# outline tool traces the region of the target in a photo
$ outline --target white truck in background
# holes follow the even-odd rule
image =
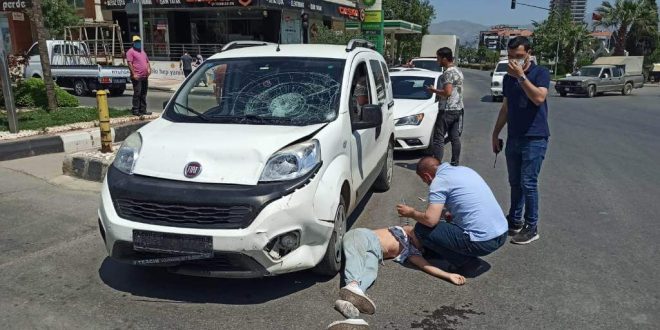
[[[420,52],[420,57],[412,59],[410,64],[414,67],[433,71],[442,72],[443,70],[441,66],[437,62],[436,51],[443,47],[447,47],[451,49],[456,62],[459,56],[458,52],[460,39],[455,35],[425,35],[422,39],[421,51]]]
[[[52,75],[58,86],[73,89],[74,94],[80,96],[90,94],[93,90],[108,89],[111,95],[118,96],[123,94],[130,79],[130,72],[127,66],[102,66],[93,62],[88,45],[84,42],[63,40],[46,40]],[[37,42],[28,51],[24,77],[29,78],[43,78],[43,71]]]

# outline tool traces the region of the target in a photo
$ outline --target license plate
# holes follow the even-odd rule
[[[570,91],[570,88],[567,87],[563,89],[566,91]]]
[[[113,79],[113,81],[112,79],[113,83],[126,83],[126,80],[124,79]]]
[[[203,254],[205,255],[213,253],[212,237],[208,236],[186,235],[165,233],[137,230],[133,230],[133,236],[134,250],[139,251],[161,253],[183,255],[198,255]]]

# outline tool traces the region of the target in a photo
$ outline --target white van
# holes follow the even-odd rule
[[[108,253],[112,258],[136,265],[163,266],[176,273],[218,277],[260,277],[314,268],[320,273],[334,275],[340,268],[342,257],[341,242],[347,226],[346,220],[370,189],[387,191],[392,183],[394,138],[393,97],[389,74],[383,57],[366,41],[354,40],[347,46],[319,45],[265,45],[226,51],[209,58],[188,77],[168,103],[161,117],[142,128],[125,140],[106,176],[99,213],[99,225]],[[355,90],[362,90],[366,95],[358,97]]]
[[[502,102],[504,97],[503,94],[503,81],[504,77],[507,73],[508,66],[509,60],[501,60],[496,66],[491,74],[492,79],[491,82],[491,93],[493,102],[498,102],[496,101]]]

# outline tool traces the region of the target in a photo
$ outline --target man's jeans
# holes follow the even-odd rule
[[[378,271],[379,264],[382,259],[382,252],[379,239],[373,231],[365,228],[359,228],[348,231],[344,236],[343,241],[343,248],[345,259],[345,268],[344,273],[346,284],[356,281],[364,293],[371,286],[376,279]]]
[[[538,218],[539,199],[538,192],[538,178],[548,145],[548,137],[511,137],[507,139],[506,154],[508,173],[511,190],[511,203],[508,217],[510,221],[518,224],[522,223],[523,209],[524,208],[524,217],[526,224],[534,228],[537,226]]]
[[[452,151],[451,164],[457,166],[459,163],[461,148],[460,136],[463,128],[463,110],[440,110],[436,119],[433,136],[433,145],[432,149],[434,157],[441,161],[444,155],[445,135],[448,134],[447,141],[452,143]]]
[[[438,254],[454,266],[458,268],[464,265],[470,261],[482,256],[490,254],[500,248],[506,242],[507,236],[506,232],[499,236],[490,240],[484,241],[471,241],[469,235],[465,233],[463,229],[452,223],[441,221],[433,228],[427,227],[418,223],[415,227],[415,234],[425,248],[430,250]]]

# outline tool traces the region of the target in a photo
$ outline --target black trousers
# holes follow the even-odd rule
[[[146,78],[141,78],[137,80],[132,79],[133,91],[132,106],[132,110],[133,114],[146,113],[147,107],[146,99],[148,88],[148,78],[144,77]]]
[[[452,151],[451,164],[458,167],[460,158],[461,146],[460,135],[462,135],[464,110],[442,110],[438,112],[434,130],[432,151],[434,157],[441,161],[442,161],[444,154],[444,146],[446,142],[451,142],[452,146]],[[447,141],[445,141],[445,134],[448,134]]]

